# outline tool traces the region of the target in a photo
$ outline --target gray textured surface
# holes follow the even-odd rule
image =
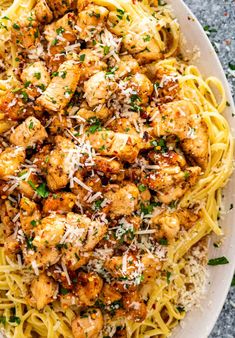
[[[209,32],[209,36],[219,56],[232,90],[235,99],[235,72],[230,70],[229,63],[235,64],[235,0],[185,0],[185,3],[190,7],[201,23],[203,27],[209,26],[209,30],[214,32]],[[235,287],[232,287],[230,291],[222,312],[212,333],[210,338],[235,338]]]

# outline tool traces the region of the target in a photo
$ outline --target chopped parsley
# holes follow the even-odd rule
[[[177,306],[176,308],[178,312],[183,313],[181,312],[185,312],[185,308],[182,306]]]
[[[59,72],[57,71],[53,72],[52,72],[51,76],[53,77],[57,77],[59,74]]]
[[[101,204],[102,204],[104,200],[103,199],[99,199],[101,200],[98,200],[94,202],[95,210],[99,210],[101,208]]]
[[[26,245],[28,250],[32,250],[36,251],[36,248],[33,244],[33,239],[35,239],[31,237],[27,237],[26,240]]]
[[[18,24],[14,23],[13,26],[14,29],[16,30],[20,30],[20,26]]]
[[[39,196],[43,198],[47,198],[49,194],[49,191],[47,189],[46,183],[42,183],[42,185],[41,183],[37,189],[36,187],[36,191]]]
[[[165,6],[166,4],[167,3],[163,0],[158,0],[158,6]]]
[[[218,30],[208,25],[207,25],[203,27],[204,31],[208,33],[206,34],[216,33],[217,31]]]
[[[235,285],[235,276],[234,274],[231,285],[233,288]]]
[[[224,256],[223,257],[219,257],[217,258],[211,259],[208,261],[208,265],[213,266],[220,265],[224,265],[229,263],[228,259]]]
[[[4,316],[0,316],[0,324],[1,324],[5,325],[6,323],[6,317]]]
[[[167,271],[166,276],[167,283],[170,284],[171,272]]]
[[[28,102],[29,98],[28,94],[24,91],[21,91],[22,99],[23,97],[23,102],[26,103]]]
[[[28,183],[32,188],[32,189],[36,191],[39,196],[43,198],[47,198],[49,195],[49,191],[47,189],[46,183],[44,183],[40,184],[37,188],[36,185],[30,180],[29,179]]]
[[[29,223],[34,227],[38,226],[37,225],[37,221],[35,220],[33,220]]]
[[[30,86],[31,82],[30,81],[26,81],[24,84],[24,88],[28,88]]]
[[[41,73],[40,72],[36,72],[35,74],[34,72],[34,77],[38,80],[42,79],[41,78]]]
[[[64,79],[66,78],[67,72],[66,71],[62,71],[61,73],[60,71],[60,77]]]
[[[103,46],[103,52],[105,56],[109,54],[110,50],[110,46]]]
[[[145,204],[141,203],[140,205],[141,213],[143,213],[145,215],[151,214],[153,212],[154,208],[154,207],[161,206],[161,205],[160,201],[159,203],[157,202],[153,202],[155,203]]]
[[[51,43],[52,46],[58,45],[57,44],[59,41],[56,37]]]
[[[9,321],[11,323],[17,323],[15,324],[19,325],[21,321],[19,317],[15,316],[10,316]]]
[[[142,192],[146,191],[147,187],[143,184],[140,184],[138,187],[139,191]]]
[[[229,64],[229,68],[233,71],[235,71],[235,64],[231,63],[230,61]]]
[[[57,29],[56,30],[57,35],[59,35],[65,32],[65,29],[62,27],[60,27]]]
[[[60,293],[63,295],[67,295],[69,292],[69,290],[65,288],[61,287],[60,289]]]
[[[86,55],[85,54],[81,54],[79,57],[79,60],[82,62],[84,62]]]
[[[188,180],[190,176],[190,172],[186,171],[185,170],[184,175],[185,180]]]
[[[150,35],[146,35],[143,39],[144,42],[149,42],[151,40],[151,36]]]
[[[110,313],[113,317],[115,315],[116,311],[117,310],[123,307],[122,302],[121,300],[116,300],[118,301],[113,301],[115,302],[111,303],[110,308]]]
[[[154,86],[154,90],[157,91],[157,89],[158,89],[160,85],[159,82],[155,82]]]
[[[167,246],[168,244],[168,239],[163,237],[164,238],[159,239],[158,242],[160,245]]]
[[[88,119],[88,124],[89,122],[90,126],[87,131],[89,133],[93,134],[97,131],[98,131],[102,130],[101,123],[99,119],[95,117],[91,117],[93,118]]]
[[[161,152],[166,153],[168,150],[168,146],[167,148],[166,141],[162,138],[158,140],[155,140],[151,141],[151,145],[154,146],[156,151],[163,151]]]
[[[59,251],[60,250],[63,248],[67,249],[68,248],[67,243],[63,243],[62,245],[62,243],[58,243],[57,245],[56,243],[56,247]]]
[[[33,121],[30,121],[28,129],[29,127],[30,130],[33,129],[34,125]]]
[[[106,309],[105,308],[105,305],[103,301],[101,299],[97,299],[95,303],[95,306],[101,309],[102,310]]]

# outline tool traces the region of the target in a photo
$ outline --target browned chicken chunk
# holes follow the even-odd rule
[[[78,63],[72,60],[64,62],[58,69],[58,76],[53,77],[53,78],[46,90],[37,100],[37,104],[48,110],[48,111],[57,112],[62,109],[68,104],[72,97],[76,89],[80,76],[80,68]]]

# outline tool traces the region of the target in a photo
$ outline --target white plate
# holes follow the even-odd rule
[[[224,218],[220,223],[226,236],[222,246],[216,250],[211,243],[209,254],[209,258],[224,256],[228,258],[230,263],[222,266],[209,267],[209,285],[205,296],[200,305],[200,308],[192,310],[185,318],[183,328],[177,328],[172,336],[175,338],[206,338],[212,330],[216,322],[227,296],[231,282],[235,267],[235,178],[234,174],[224,192],[225,197],[223,201],[226,210],[228,211],[231,204],[233,203],[234,207]],[[235,109],[230,88],[219,60],[206,34],[198,21],[182,0],[167,0],[172,7],[181,27],[181,30],[187,42],[187,49],[192,51],[197,46],[200,51],[200,57],[192,63],[197,65],[204,76],[215,76],[221,80],[227,93],[227,99],[231,106],[226,109],[225,115],[230,124],[231,128],[235,128],[235,119],[231,116]]]

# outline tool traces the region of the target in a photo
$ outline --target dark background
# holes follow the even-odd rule
[[[235,99],[235,0],[184,0],[186,3],[197,17],[206,31],[221,61],[227,77],[231,86],[234,99]],[[220,316],[212,333],[209,338],[235,338],[235,286],[230,289],[229,294]]]

